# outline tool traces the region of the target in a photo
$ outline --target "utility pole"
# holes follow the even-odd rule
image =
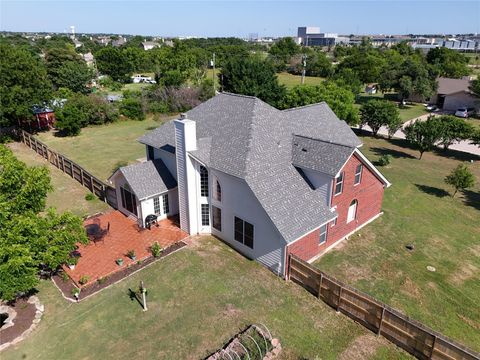
[[[216,88],[215,81],[216,80],[215,75],[215,59],[216,55],[214,51],[213,53],[213,58],[212,62],[213,72],[213,87],[214,93],[216,92]]]
[[[305,81],[306,67],[307,55],[304,54],[302,57],[302,63],[303,67],[302,71],[301,84],[303,85]]]

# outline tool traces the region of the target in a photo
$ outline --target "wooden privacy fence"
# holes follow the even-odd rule
[[[50,163],[55,166],[87,188],[94,194],[103,201],[107,202],[112,208],[117,208],[116,192],[115,189],[110,186],[91,174],[81,166],[69,159],[63,155],[52,150],[45,144],[26,131],[22,130],[21,135],[22,142],[38,153]]]
[[[316,268],[294,255],[290,254],[289,261],[288,278],[299,284],[311,293],[338,311],[345,314],[377,334],[381,335],[419,359],[427,359],[450,360],[455,359],[476,360],[480,359],[480,355],[436,332],[366,294],[346,285]]]

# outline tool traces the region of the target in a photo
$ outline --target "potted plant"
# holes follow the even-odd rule
[[[72,270],[74,270],[76,265],[78,262],[78,258],[76,257],[69,257],[66,262],[68,267]]]
[[[116,261],[117,265],[122,266],[123,264],[123,259],[122,258],[118,258]]]
[[[132,250],[134,249],[130,250],[127,252],[127,256],[132,260],[135,260],[136,258],[136,254],[134,250]]]

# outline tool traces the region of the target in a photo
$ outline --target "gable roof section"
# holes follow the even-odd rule
[[[470,92],[469,88],[470,82],[468,78],[464,78],[460,79],[448,78],[440,77],[437,79],[438,87],[437,93],[443,95],[447,95],[456,93],[461,92]]]
[[[148,161],[119,168],[118,170],[125,178],[127,182],[139,200],[141,200],[160,194],[176,187],[177,183],[162,160],[156,159],[152,161]]]
[[[326,142],[301,136],[294,135],[292,141],[292,163],[296,166],[321,172],[329,175],[335,177],[338,172],[343,166],[355,149],[355,147],[353,147]]]
[[[196,121],[197,149],[189,153],[208,167],[245,180],[262,207],[286,242],[291,242],[335,217],[335,213],[330,211],[320,193],[312,189],[292,162],[292,138],[294,134],[307,143],[310,138],[311,153],[318,159],[323,151],[328,152],[328,159],[320,166],[331,174],[342,160],[351,155],[353,149],[362,144],[347,124],[343,121],[339,120],[327,104],[323,103],[281,111],[254,97],[225,93],[221,93],[186,113],[187,118]],[[141,137],[139,142],[158,148],[175,147],[174,127],[173,120]],[[301,159],[313,164],[315,159]]]

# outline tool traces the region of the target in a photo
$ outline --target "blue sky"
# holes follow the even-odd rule
[[[480,32],[480,1],[448,1],[444,0],[428,1],[360,1],[227,1],[92,1],[88,0],[78,1],[67,0],[61,1],[48,1],[44,0],[30,1],[12,1],[0,0],[0,29],[11,31],[49,31],[62,32],[74,24],[78,32],[95,32],[174,36],[230,36],[247,37],[249,33],[257,33],[261,36],[282,36],[295,35],[297,26],[319,26],[321,31],[348,34],[363,34],[367,33],[382,34],[427,33],[461,33]]]

